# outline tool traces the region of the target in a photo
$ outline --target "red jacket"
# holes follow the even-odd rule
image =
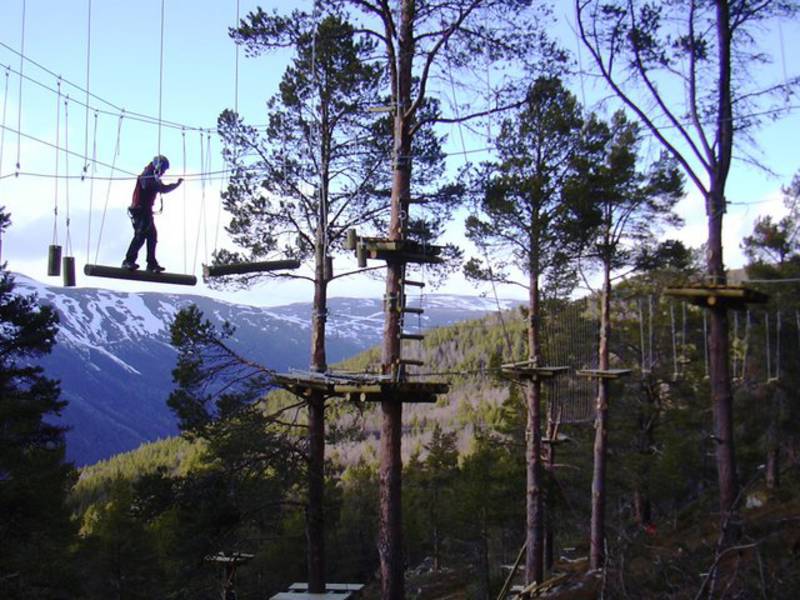
[[[130,208],[135,209],[143,208],[147,210],[152,211],[156,197],[160,193],[166,193],[175,189],[179,183],[168,184],[164,184],[156,174],[152,165],[147,166],[141,174],[137,178],[136,184],[134,189]]]

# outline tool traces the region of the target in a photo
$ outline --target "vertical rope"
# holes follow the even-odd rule
[[[6,122],[8,99],[9,80],[10,72],[10,67],[6,66],[4,78],[4,86],[2,120],[2,126],[0,129],[0,175],[2,175],[3,156],[5,139]]]
[[[681,352],[681,365],[680,367],[682,375],[685,371],[687,363],[686,357],[687,341],[687,304],[684,300],[681,304],[682,308],[682,321]]]
[[[676,331],[676,327],[674,309],[674,303],[670,301],[670,311],[671,333],[672,343],[673,365],[673,379],[677,379],[678,375],[677,348],[676,338],[677,336]]]
[[[748,309],[745,314],[744,339],[744,344],[742,362],[742,373],[741,377],[743,381],[746,374],[747,363],[747,359],[749,351],[750,323],[750,310]]]
[[[649,313],[649,324],[648,328],[649,338],[649,368],[652,370],[654,367],[654,359],[653,355],[654,339],[654,329],[653,302],[653,296],[651,293],[648,297]]]
[[[59,184],[59,161],[61,149],[60,148],[60,125],[61,103],[61,78],[57,82],[56,124],[55,164],[54,191],[54,210],[53,208],[54,219],[52,244],[57,246],[58,240],[58,206]]]
[[[183,268],[185,274],[187,271],[187,191],[187,186],[183,184],[182,188],[183,198],[182,197],[183,205]],[[182,139],[182,169],[185,178],[187,172],[186,147],[186,134],[185,127],[182,127],[181,135]]]
[[[17,133],[17,151],[15,176],[18,176],[21,168],[21,136],[22,128],[21,124],[22,118],[22,108],[23,104],[22,99],[24,62],[25,44],[26,0],[23,0],[22,9],[21,37],[20,52],[19,80],[18,97],[18,110]]]
[[[67,95],[64,102],[64,112],[65,150],[65,206],[65,242],[64,246],[65,252],[65,256],[72,256],[72,245],[70,231],[70,190],[69,167],[69,146],[68,111],[69,95]]]
[[[640,370],[643,372],[647,371],[645,363],[645,346],[644,323],[642,304],[642,299],[638,297],[637,302],[639,319],[640,339]]]
[[[775,378],[778,379],[780,378],[780,370],[781,348],[781,312],[779,309],[776,314],[776,348],[775,371]]]
[[[704,351],[704,363],[705,377],[708,378],[709,376],[709,359],[708,336],[708,331],[707,316],[706,311],[703,311],[703,329]]]
[[[85,132],[84,155],[84,165],[81,178],[83,180],[88,171],[89,164],[88,161],[88,142],[89,120],[90,82],[90,67],[91,45],[92,4],[92,0],[88,0],[87,33],[86,79],[85,117]],[[97,115],[95,112],[95,136],[96,134],[96,123]],[[87,246],[87,258],[90,250]]]
[[[205,211],[205,180],[206,176],[203,168],[204,164],[204,133],[202,129],[200,131],[200,153],[201,175],[201,207],[199,212],[198,210],[198,224],[195,242],[194,259],[193,258],[192,270],[194,273],[197,263],[201,232],[205,225],[204,215]]]
[[[161,0],[161,7],[160,41],[159,72],[159,83],[158,106],[158,127],[157,154],[161,156],[162,112],[163,84],[164,47],[164,34],[165,12],[165,0]]]
[[[234,105],[234,110],[238,118],[239,81],[239,59],[240,51],[239,44],[235,44],[235,82]],[[240,18],[240,1],[236,0],[236,27],[239,28]]]
[[[87,230],[86,260],[88,263],[90,257],[91,247],[92,218],[93,210],[93,198],[96,168],[97,144],[97,136],[98,114],[95,110],[94,115],[93,140],[92,149],[92,160],[91,164],[92,168],[92,176],[90,177],[89,198],[89,208]],[[87,163],[86,168],[90,165]]]
[[[118,121],[115,148],[112,160],[110,176],[108,182],[106,193],[105,202],[98,237],[95,256],[95,263],[98,263],[99,252],[103,235],[105,219],[110,198],[111,190],[115,169],[117,159],[120,154],[121,140],[121,133],[124,115],[124,108],[123,111],[120,115]]]
[[[766,362],[766,380],[769,381],[772,372],[771,365],[771,352],[770,329],[770,323],[769,312],[765,310],[765,340]]]
[[[733,337],[734,345],[732,355],[732,370],[734,379],[736,379],[738,375],[738,365],[739,343],[739,316],[738,311],[734,311]]]

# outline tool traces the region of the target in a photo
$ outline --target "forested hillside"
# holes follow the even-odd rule
[[[629,376],[611,386],[608,481],[609,570],[604,585],[612,598],[636,588],[636,597],[683,597],[699,590],[715,558],[714,498],[715,479],[712,459],[702,310],[660,294],[661,286],[675,278],[668,274],[636,279],[618,287],[613,312],[617,332],[612,343],[613,365],[633,368]],[[203,555],[220,550],[253,552],[257,558],[240,570],[238,588],[243,597],[285,588],[292,580],[303,580],[303,466],[289,457],[266,463],[263,453],[281,452],[282,442],[241,422],[213,435],[211,443],[164,441],[85,470],[72,495],[80,519],[90,580],[104,572],[146,586],[147,579],[208,594],[218,585],[214,570],[200,561]],[[499,566],[513,562],[521,546],[525,511],[525,409],[519,387],[502,377],[500,364],[520,357],[523,348],[525,315],[520,309],[433,330],[419,355],[427,364],[416,369],[453,382],[451,391],[434,404],[411,405],[404,422],[404,513],[408,562],[425,589],[437,589],[436,580],[470,595],[496,594],[506,573]],[[800,539],[797,497],[800,442],[794,423],[798,388],[796,302],[783,292],[770,306],[740,314],[735,336],[739,451],[743,489],[741,497],[741,550],[718,557],[727,567],[719,575],[746,594],[788,599],[799,584],[793,560],[782,549]],[[558,434],[550,442],[556,451],[546,477],[546,498],[553,535],[554,574],[586,556],[591,483],[593,387],[573,371],[595,366],[596,298],[547,304],[545,355],[549,364],[570,366],[572,371],[544,390]],[[377,456],[378,416],[375,406],[348,404],[336,399],[328,401],[328,458],[326,470],[326,510],[330,581],[372,581],[376,566]],[[377,361],[374,349],[335,367],[347,370],[369,369]],[[265,399],[265,406],[292,403],[284,391]],[[777,447],[782,460],[768,475],[768,454]],[[121,542],[113,564],[107,562],[107,545]],[[572,585],[593,586],[598,582],[573,575]],[[251,470],[254,464],[268,465],[265,471]],[[431,571],[451,574],[431,578]],[[773,330],[767,346],[768,322]]]

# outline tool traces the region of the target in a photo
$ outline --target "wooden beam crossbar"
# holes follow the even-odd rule
[[[604,370],[598,369],[585,369],[576,371],[577,376],[585,377],[595,379],[618,379],[633,373],[632,369],[619,369],[608,369]]]
[[[254,273],[259,272],[267,272],[285,269],[295,269],[299,268],[301,264],[299,260],[288,259],[286,260],[266,261],[233,263],[229,264],[221,264],[203,265],[203,274],[205,278]]]
[[[163,272],[157,273],[144,270],[132,270],[124,268],[90,264],[84,265],[84,274],[88,276],[127,280],[141,281],[157,283],[193,286],[197,284],[197,277],[191,275]]]
[[[688,285],[684,287],[667,288],[664,292],[665,295],[685,299],[695,305],[703,307],[723,307],[735,310],[745,310],[748,304],[762,304],[768,302],[769,295],[754,289],[739,285],[701,284],[703,285]]]
[[[523,361],[521,362],[502,364],[501,369],[504,375],[517,379],[529,379],[534,380],[547,379],[568,373],[572,368],[568,366],[538,366],[529,361]]]

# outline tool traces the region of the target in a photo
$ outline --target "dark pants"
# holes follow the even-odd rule
[[[125,260],[130,263],[135,263],[140,249],[146,243],[146,257],[148,266],[152,266],[157,264],[155,253],[157,241],[157,233],[152,212],[146,209],[129,209],[129,213],[132,223],[134,231],[134,235],[126,254]]]

